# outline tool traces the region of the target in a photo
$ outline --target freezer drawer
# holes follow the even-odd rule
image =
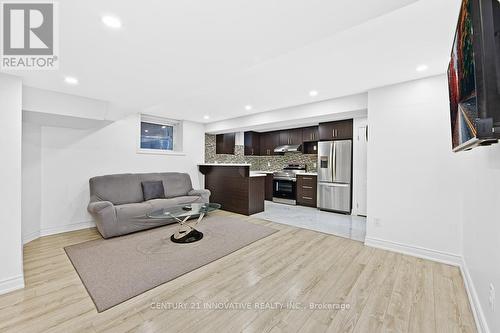
[[[337,211],[351,214],[351,185],[346,183],[318,183],[318,196],[317,200],[318,208],[325,210]]]

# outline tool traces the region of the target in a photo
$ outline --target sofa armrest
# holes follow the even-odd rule
[[[191,196],[198,196],[202,198],[204,202],[209,202],[209,200],[211,193],[209,190],[205,189],[201,189],[199,190],[192,190],[188,192],[188,195]]]
[[[97,202],[93,202],[89,203],[88,207],[88,211],[92,214],[97,214],[102,210],[108,207],[112,207],[113,209],[114,205],[111,202],[107,201],[95,201]]]
[[[88,212],[93,216],[95,220],[96,226],[100,234],[105,238],[114,237],[116,234],[117,219],[115,206],[111,202],[107,201],[94,201],[89,203],[88,208]]]

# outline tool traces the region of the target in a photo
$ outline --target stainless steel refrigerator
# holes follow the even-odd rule
[[[318,142],[318,199],[317,204],[319,209],[334,211],[351,214],[351,176],[352,154],[352,140],[340,140],[338,141]]]

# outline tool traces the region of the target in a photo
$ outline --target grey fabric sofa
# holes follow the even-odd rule
[[[95,219],[98,231],[105,238],[113,237],[172,223],[176,221],[171,219],[159,220],[154,220],[147,218],[147,214],[159,209],[192,203],[209,203],[210,191],[206,190],[194,190],[189,175],[184,173],[147,173],[145,174],[120,174],[95,177],[90,179],[90,202],[88,206],[88,211]],[[141,183],[144,181],[162,181],[166,199],[156,199],[144,201]]]

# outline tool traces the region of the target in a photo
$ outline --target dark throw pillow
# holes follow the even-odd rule
[[[142,186],[144,201],[146,201],[154,199],[165,199],[165,194],[164,190],[163,183],[162,181],[144,181],[143,183],[142,181]]]

